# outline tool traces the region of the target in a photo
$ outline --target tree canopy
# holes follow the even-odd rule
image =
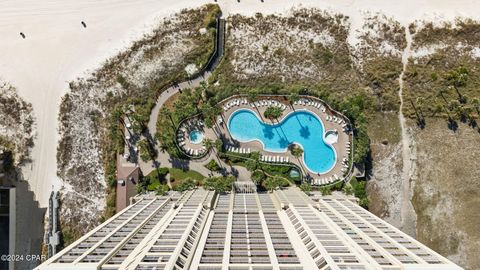
[[[282,114],[283,110],[279,107],[270,106],[265,110],[264,115],[265,117],[269,119],[275,119],[279,118]]]
[[[273,175],[275,176],[267,177],[267,178],[263,183],[264,186],[266,190],[272,191],[277,188],[280,187],[284,187],[289,185],[289,181],[281,176],[277,175]]]
[[[235,181],[235,177],[231,176],[221,177],[223,176],[220,176],[216,177],[211,177],[205,178],[203,185],[204,185],[204,188],[217,191],[219,193],[223,193],[232,189],[233,182]]]
[[[304,152],[302,148],[297,145],[296,146],[295,144],[290,147],[290,151],[293,156],[297,158],[301,157],[303,153]]]

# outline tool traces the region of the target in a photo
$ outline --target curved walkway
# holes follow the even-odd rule
[[[144,175],[146,175],[153,171],[156,167],[170,167],[194,170],[206,176],[214,175],[216,176],[230,174],[237,176],[240,181],[249,181],[250,173],[245,168],[237,166],[229,166],[219,159],[214,148],[206,159],[199,161],[194,161],[175,159],[173,158],[166,152],[161,151],[158,146],[156,141],[154,140],[158,154],[155,161],[145,162],[139,160],[139,165]],[[154,107],[151,112],[148,124],[147,126],[146,137],[153,138],[156,131],[156,125],[160,109],[168,99],[177,94],[183,89],[199,87],[202,81],[207,81],[211,75],[211,71],[215,68],[220,61],[224,50],[224,32],[225,34],[224,22],[220,22],[218,25],[218,33],[216,43],[217,45],[214,57],[216,57],[209,62],[209,65],[205,71],[194,78],[184,82],[180,83],[168,88],[160,94]],[[218,164],[225,169],[221,174],[209,170],[204,166],[214,158]]]

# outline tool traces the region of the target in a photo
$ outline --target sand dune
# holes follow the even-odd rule
[[[57,116],[60,98],[68,89],[68,81],[98,67],[106,58],[110,57],[149,30],[157,19],[186,7],[191,7],[214,1],[194,0],[88,0],[83,1],[65,0],[5,0],[0,2],[0,77],[9,82],[17,88],[21,96],[32,103],[37,121],[38,136],[32,154],[33,164],[23,170],[41,206],[46,206],[48,195],[53,185],[59,187],[61,183],[56,176]],[[252,14],[256,12],[275,13],[287,10],[293,6],[316,7],[343,13],[350,16],[354,29],[360,26],[363,12],[368,11],[375,12],[379,11],[394,17],[404,25],[416,19],[441,17],[450,20],[457,16],[480,17],[480,5],[474,0],[425,0],[421,1],[375,0],[289,0],[239,0],[218,0],[226,15],[234,13]],[[87,24],[85,29],[81,24],[81,20]],[[20,35],[20,31],[26,35],[24,40]]]
[[[57,119],[58,109],[61,97],[68,89],[68,81],[98,67],[106,58],[110,57],[149,30],[157,18],[171,13],[192,4],[193,2],[170,1],[166,2],[149,0],[120,1],[116,0],[98,1],[84,1],[26,0],[12,1],[0,1],[0,35],[3,39],[0,43],[0,77],[14,85],[25,100],[32,103],[37,123],[37,139],[32,153],[33,163],[23,170],[25,176],[42,207],[46,205],[52,185],[59,187],[61,183],[56,176]],[[20,35],[20,31],[27,35],[24,40]],[[81,21],[86,22],[87,28],[81,26]]]

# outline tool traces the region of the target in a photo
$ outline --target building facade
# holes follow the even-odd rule
[[[404,233],[360,207],[349,198],[342,196],[322,196],[318,194],[308,196],[295,187],[268,193],[241,193],[235,192],[220,195],[201,189],[191,190],[182,194],[172,193],[167,196],[137,197],[137,201],[66,248],[39,266],[38,270],[59,269],[102,269],[106,270],[127,269],[137,270],[152,269],[239,270],[352,269],[462,269],[456,265]]]

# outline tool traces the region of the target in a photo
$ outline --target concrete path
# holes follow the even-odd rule
[[[186,160],[174,159],[166,152],[160,150],[157,141],[153,139],[156,148],[158,152],[157,158],[154,161],[146,162],[139,160],[139,165],[144,175],[147,175],[157,167],[165,167],[180,168],[186,170],[194,170],[205,176],[216,176],[229,174],[238,175],[244,180],[249,179],[250,173],[243,168],[239,167],[232,167],[226,164],[218,158],[215,148],[210,152],[209,156],[200,160]],[[159,111],[168,99],[177,94],[183,89],[194,88],[199,87],[202,81],[208,81],[208,79],[211,75],[211,71],[217,66],[223,56],[224,48],[224,43],[225,27],[223,19],[218,26],[216,44],[217,51],[213,59],[208,64],[205,72],[190,80],[178,84],[167,89],[160,94],[154,107],[151,112],[145,136],[146,137],[154,138],[156,132],[156,125],[158,118]],[[212,172],[204,166],[212,159],[215,159],[220,166],[225,169],[221,173]]]
[[[398,115],[401,130],[402,154],[403,165],[402,172],[402,189],[400,198],[401,204],[401,212],[400,210],[401,224],[400,229],[414,238],[416,234],[416,213],[411,201],[412,193],[412,187],[411,182],[415,174],[415,162],[412,161],[415,159],[414,143],[410,136],[405,118],[403,114],[403,108],[404,104],[403,93],[404,84],[403,77],[407,69],[408,62],[411,52],[412,37],[407,28],[405,34],[407,45],[402,55],[402,59],[403,69],[399,77],[399,89],[398,94],[400,102],[399,114]]]

